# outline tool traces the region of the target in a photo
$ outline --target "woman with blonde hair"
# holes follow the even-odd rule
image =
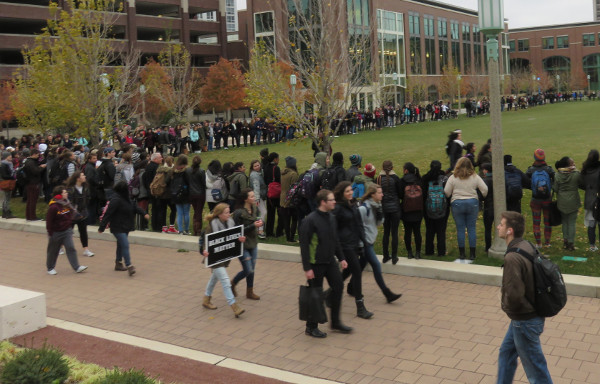
[[[218,308],[211,303],[212,293],[218,279],[222,286],[226,300],[233,310],[235,317],[239,317],[245,310],[240,307],[236,302],[229,277],[225,268],[229,266],[230,260],[211,266],[212,272],[207,285],[203,302],[203,307],[213,310]],[[210,214],[205,217],[208,223],[208,227],[205,233],[217,232],[225,229],[235,227],[234,221],[231,217],[230,209],[228,203],[218,203],[214,208]],[[205,247],[201,252],[205,258],[209,256],[208,252]],[[239,237],[239,242],[245,242],[245,237]]]
[[[456,224],[459,249],[460,259],[465,259],[465,229],[468,233],[470,252],[470,259],[475,260],[476,242],[476,223],[478,214],[479,206],[477,191],[478,189],[482,194],[484,198],[487,194],[488,190],[487,186],[481,178],[476,174],[471,161],[465,157],[461,157],[457,162],[453,174],[448,180],[444,189],[446,196],[451,198],[451,210]]]

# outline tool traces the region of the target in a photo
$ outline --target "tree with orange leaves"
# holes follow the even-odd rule
[[[13,108],[11,104],[11,99],[15,92],[15,88],[13,83],[6,81],[0,84],[0,120],[2,124],[0,128],[4,128],[5,124],[7,127],[11,120],[15,118],[15,114]]]
[[[202,98],[200,104],[201,109],[205,111],[227,112],[226,117],[228,120],[231,116],[231,110],[241,108],[246,106],[245,101],[246,94],[244,77],[240,68],[239,62],[220,58],[220,60],[209,68],[204,84],[201,89]]]
[[[135,104],[138,113],[142,115],[143,123],[150,123],[150,125],[155,126],[165,123],[169,113],[169,109],[161,101],[152,90],[150,87],[151,79],[159,79],[158,83],[166,86],[167,82],[167,75],[161,65],[154,60],[150,59],[143,68],[140,73],[140,82],[146,89],[144,93],[139,92],[135,99]]]

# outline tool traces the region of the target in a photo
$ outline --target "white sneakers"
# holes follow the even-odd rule
[[[48,270],[47,273],[50,275],[56,275],[57,273],[58,272],[54,269],[50,269],[52,270]]]
[[[88,249],[86,249],[85,251],[84,249],[83,256],[89,257],[93,257],[95,254],[91,251]]]
[[[65,250],[64,247],[61,247],[59,253],[59,255],[61,255],[65,254]]]
[[[77,268],[76,273],[80,273],[84,271],[89,267],[81,265]]]

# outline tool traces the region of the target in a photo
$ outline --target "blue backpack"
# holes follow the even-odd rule
[[[549,199],[551,195],[551,182],[549,174],[546,170],[542,169],[538,169],[532,173],[532,180],[531,184],[532,196],[537,199]]]
[[[446,215],[447,207],[447,200],[444,192],[443,183],[443,176],[440,176],[437,182],[434,183],[433,181],[429,182],[428,186],[428,190],[427,199],[425,204],[427,216],[432,219],[440,219]]]
[[[365,193],[365,184],[361,182],[361,183],[354,182],[351,186],[352,186],[353,194],[353,198],[357,199],[362,197]]]

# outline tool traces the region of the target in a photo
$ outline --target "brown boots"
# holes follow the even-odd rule
[[[253,288],[248,287],[247,290],[246,296],[248,299],[255,300],[260,300],[260,296],[259,296],[255,294],[254,295]]]
[[[115,271],[127,271],[128,269],[128,268],[124,266],[122,262],[116,262],[115,265]]]
[[[211,296],[204,296],[203,304],[202,304],[205,308],[213,310],[217,309],[217,307],[213,304],[211,302]]]
[[[245,310],[240,307],[237,303],[235,303],[231,305],[231,307],[233,311],[236,318],[240,317],[239,316],[245,312]]]

